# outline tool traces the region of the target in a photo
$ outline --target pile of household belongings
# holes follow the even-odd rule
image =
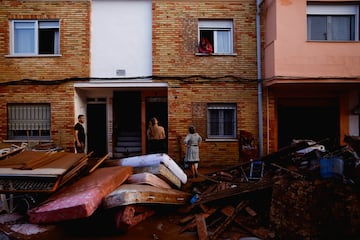
[[[11,144],[11,146],[3,148],[0,149],[0,160],[4,159],[12,155],[20,152],[26,149],[27,145],[26,143],[22,143],[21,146],[19,146],[15,144]]]
[[[159,204],[182,205],[189,202],[191,195],[180,190],[181,186],[187,182],[187,176],[179,166],[166,154],[152,154],[126,158],[119,160],[109,160],[111,166],[98,167],[108,155],[103,158],[89,170],[85,167],[86,171],[80,171],[81,166],[84,166],[87,161],[87,155],[63,152],[47,152],[26,151],[0,162],[0,178],[11,175],[11,179],[6,179],[7,183],[0,182],[3,194],[8,196],[14,193],[24,193],[22,200],[27,199],[27,208],[25,208],[25,216],[17,213],[15,208],[5,214],[0,215],[1,230],[6,232],[10,235],[34,236],[46,235],[54,224],[87,219],[100,212],[110,212],[113,219],[114,228],[119,231],[124,231],[154,214],[153,210],[139,205],[144,204]],[[31,190],[22,188],[17,190],[12,187],[4,187],[25,176],[22,180],[29,180],[34,181],[38,178],[42,180],[52,178],[54,184],[46,190],[41,189]],[[41,199],[38,204],[28,200]],[[46,193],[45,197],[39,198],[40,193]]]
[[[179,221],[183,232],[197,232],[199,239],[240,239],[248,237],[255,239],[328,239],[320,229],[324,226],[333,226],[332,232],[339,231],[336,236],[342,238],[360,230],[358,215],[360,210],[353,211],[360,206],[355,196],[359,196],[360,174],[360,137],[346,136],[344,140],[347,144],[346,146],[330,146],[328,138],[317,142],[310,140],[293,140],[292,144],[264,157],[221,169],[201,176],[207,180],[193,184],[192,192],[191,205],[183,210],[188,215]],[[338,201],[327,198],[327,204],[321,202],[328,207],[332,207],[331,211],[311,211],[323,198],[312,199],[312,189],[322,189],[324,196],[337,196],[334,198],[341,198],[345,187],[354,193]],[[347,219],[345,215],[341,219],[353,223],[342,228],[342,233],[340,226],[326,225],[316,220],[322,219],[326,222],[327,216],[336,217],[347,211],[355,212]],[[305,188],[302,193],[299,188],[294,187],[294,192],[290,191],[292,184],[298,187],[302,185],[313,187]],[[336,193],[332,186],[339,186],[340,191]],[[307,199],[305,204],[303,197]],[[297,217],[290,217],[297,214]]]

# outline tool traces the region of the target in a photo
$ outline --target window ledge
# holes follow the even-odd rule
[[[238,142],[238,139],[234,138],[208,138],[204,141],[209,142]]]
[[[38,140],[40,139],[31,139],[33,140],[23,139],[24,140],[20,139],[15,139],[11,140],[3,140],[4,143],[17,143],[21,142],[22,144],[22,142],[29,143],[46,143],[53,142],[53,140],[48,140],[44,139]]]
[[[20,55],[5,55],[6,58],[26,58],[41,57],[60,57],[63,55],[59,54],[49,54],[33,55],[22,55],[18,54]]]
[[[360,41],[358,40],[350,40],[346,41],[346,40],[341,41],[339,40],[307,40],[307,42],[311,42],[314,43],[312,42],[321,43],[359,43]]]
[[[196,56],[237,56],[237,54],[235,53],[214,53],[210,54],[206,53],[195,53]]]

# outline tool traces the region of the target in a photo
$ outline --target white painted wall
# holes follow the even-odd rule
[[[96,78],[140,77],[148,76],[152,76],[152,5],[151,0],[93,0],[91,14],[91,40],[90,44],[91,50],[91,77]],[[119,76],[115,74],[118,69],[125,70],[126,76]]]

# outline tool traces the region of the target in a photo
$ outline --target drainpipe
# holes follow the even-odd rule
[[[256,30],[257,58],[257,67],[258,99],[258,153],[259,157],[263,157],[263,117],[262,110],[263,112],[262,105],[262,82],[261,77],[262,79],[261,64],[261,39],[260,18],[260,7],[263,1],[264,0],[257,0],[256,3],[257,3],[256,22]]]

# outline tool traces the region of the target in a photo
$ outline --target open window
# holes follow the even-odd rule
[[[59,20],[54,21],[46,20],[47,21],[33,20],[13,20],[11,23],[11,55],[41,55],[45,54],[52,55],[59,54],[60,45],[59,30]]]
[[[233,54],[233,24],[232,20],[199,20],[198,24],[199,30],[199,34],[198,38],[200,43],[203,38],[208,40],[212,46],[214,54]]]

